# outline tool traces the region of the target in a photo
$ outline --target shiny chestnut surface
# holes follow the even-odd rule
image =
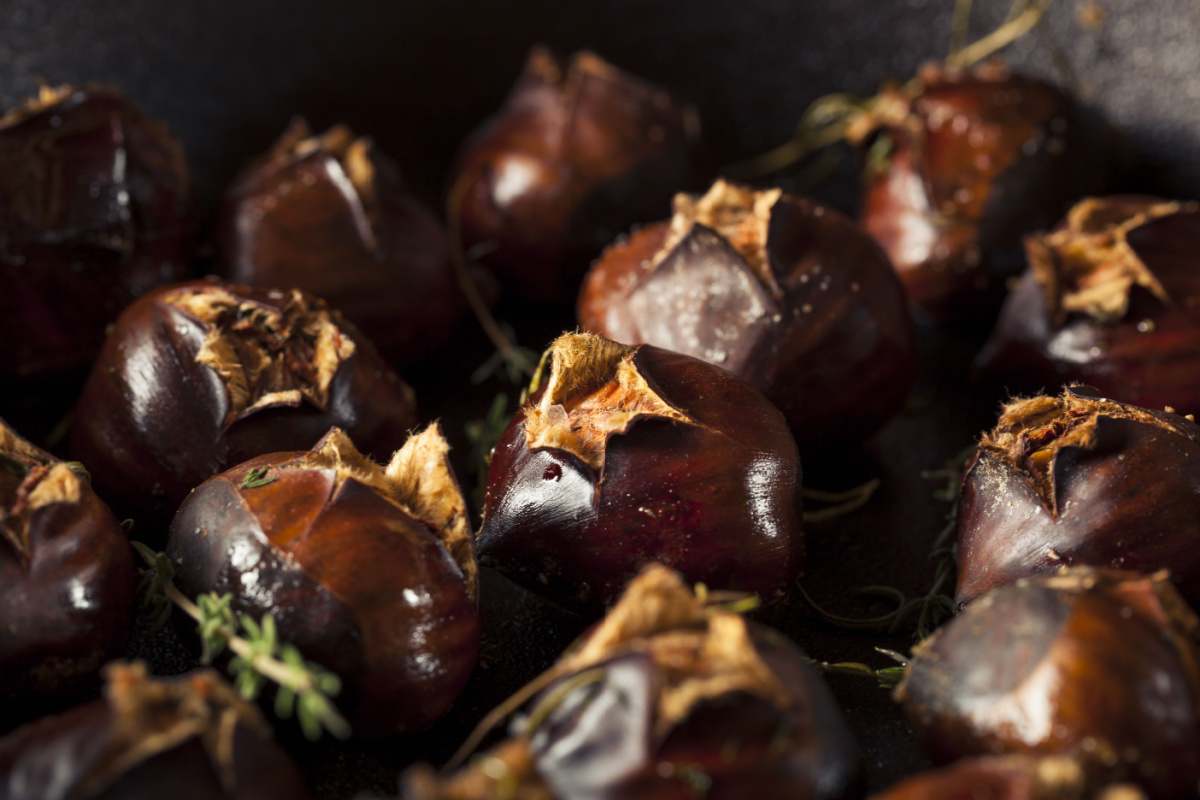
[[[121,315],[89,377],[75,415],[71,433],[71,452],[90,469],[98,492],[121,514],[164,523],[192,488],[230,465],[266,453],[311,447],[334,425],[344,426],[360,447],[383,458],[399,447],[416,416],[412,390],[379,357],[370,342],[322,301],[302,292],[244,286],[218,281],[200,281],[160,288],[137,301]]]
[[[733,372],[762,392],[783,412],[803,453],[867,438],[894,414],[903,401],[916,370],[914,336],[904,292],[885,254],[854,223],[829,207],[775,190],[759,192],[719,180],[704,197],[678,195],[674,219],[642,228],[607,248],[588,274],[580,294],[577,313],[583,329],[620,342],[650,344],[706,360]]]
[[[1010,402],[994,430],[985,435],[964,476],[957,515],[959,577],[955,600],[964,604],[992,589],[1034,575],[1053,573],[1062,566],[1088,565],[1147,571],[1169,568],[1179,581],[1179,591],[1195,608],[1200,605],[1200,425],[1172,413],[1147,410],[1102,398],[1090,387],[1073,387],[1056,397],[1044,396]]]
[[[422,513],[417,498],[394,493],[393,481],[426,482],[448,467],[426,462],[420,475],[412,467],[392,468],[384,479],[382,468],[361,457],[341,431],[332,431],[312,452],[273,454],[252,459],[207,481],[190,494],[173,521],[166,551],[174,563],[177,586],[190,597],[209,592],[232,595],[231,608],[258,619],[270,613],[275,619],[281,640],[296,645],[304,656],[338,675],[343,682],[342,704],[358,737],[422,730],[444,713],[465,684],[475,663],[479,642],[474,562],[463,502],[455,484],[443,490],[458,495],[446,517]]]
[[[588,335],[565,335],[555,343],[548,385],[516,413],[492,455],[482,525],[476,540],[480,557],[531,590],[593,613],[612,601],[646,561],[658,561],[714,588],[746,590],[774,599],[800,571],[803,559],[799,490],[801,476],[799,457],[784,418],[760,393],[728,372],[700,360],[647,345],[629,347]]]

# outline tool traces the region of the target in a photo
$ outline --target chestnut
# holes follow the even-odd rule
[[[1012,401],[1006,406],[995,428],[981,438],[977,454],[967,463],[957,510],[958,576],[956,601],[964,604],[992,589],[1032,575],[1051,573],[1062,566],[1087,565],[1146,571],[1169,567],[1179,580],[1183,597],[1200,609],[1200,427],[1190,419],[1104,399],[1091,387],[1076,386],[1064,389],[1060,397],[1040,396]]]
[[[12,800],[152,800],[169,797],[185,800],[306,800],[309,796],[296,765],[273,739],[272,730],[257,708],[243,699],[211,669],[167,679],[149,678],[143,664],[114,663],[105,669],[106,685],[104,698],[27,725],[0,740],[0,796]]]
[[[909,85],[885,87],[874,103],[875,110],[856,122],[850,138],[886,156],[869,160],[861,216],[863,226],[887,251],[916,309],[935,322],[982,314],[989,321],[1002,300],[1006,281],[1022,270],[1020,235],[1052,225],[1073,200],[1105,190],[1117,158],[1110,130],[1101,122],[1089,119],[1070,97],[1042,80],[1011,74],[1001,63],[993,60],[966,71],[928,64]]]
[[[0,351],[0,378],[23,380],[59,372],[87,369],[102,344],[106,327],[130,301],[156,285],[184,279],[187,274],[184,249],[189,227],[189,178],[183,150],[164,124],[145,115],[115,88],[99,85],[72,86],[42,87],[40,95],[0,117],[0,333],[6,345]]]
[[[1051,233],[1026,237],[1029,269],[1007,298],[990,339],[976,362],[979,369],[1004,380],[1011,388],[1027,391],[1072,380],[1092,384],[1112,399],[1153,408],[1173,406],[1185,413],[1200,411],[1200,285],[1193,265],[1200,245],[1200,206],[1136,195],[1085,199],[1072,208],[1064,222]]]
[[[857,749],[831,693],[796,646],[773,630],[706,603],[667,568],[654,564],[633,580],[617,605],[536,683],[543,687],[512,725],[511,738],[493,750],[475,758],[468,768],[439,782],[428,769],[411,769],[403,779],[406,800],[482,800],[499,797],[544,798],[670,798],[841,798],[861,796],[863,778]]]
[[[139,532],[168,521],[190,489],[231,465],[261,454],[312,447],[331,426],[342,426],[363,449],[382,457],[399,447],[416,418],[413,391],[380,358],[371,343],[323,301],[298,290],[285,291],[209,280],[161,287],[136,301],[120,316],[88,378],[76,410],[70,436],[71,452],[92,471],[97,491],[123,516],[145,517]]]
[[[916,371],[914,335],[903,290],[885,254],[853,222],[826,206],[776,190],[760,191],[718,180],[704,196],[676,194],[672,220],[644,227],[607,248],[588,274],[579,297],[578,316],[583,329],[621,342],[652,344],[705,360],[729,370],[764,393],[784,413],[803,454],[868,437],[898,410]]]
[[[499,113],[476,130],[464,145],[452,174],[449,213],[458,220],[463,250],[486,243],[493,250],[479,260],[495,272],[505,290],[527,300],[573,302],[586,265],[616,234],[638,221],[653,219],[675,191],[689,184],[692,172],[689,149],[700,133],[696,109],[666,92],[612,66],[591,52],[578,52],[565,63],[541,46],[532,49],[525,67]]]
[[[64,700],[78,699],[95,689],[95,672],[123,649],[133,623],[136,577],[133,556],[125,534],[112,513],[94,493],[87,480],[67,464],[28,443],[0,419],[0,618],[4,622],[0,641],[0,700],[9,716],[21,704],[33,712]]]
[[[564,334],[549,348],[550,376],[514,416],[492,454],[477,550],[482,559],[525,587],[568,606],[593,613],[612,603],[645,562],[658,561],[714,588],[749,591],[774,600],[800,572],[803,559],[799,455],[784,418],[764,396],[732,374],[701,360],[648,345],[626,346],[590,334]]]
[[[384,468],[361,455],[343,431],[334,428],[310,451],[258,456],[204,482],[189,495],[173,521],[166,551],[174,567],[176,585],[186,595],[231,594],[231,609],[256,619],[273,615],[281,641],[295,645],[306,657],[341,677],[343,692],[338,700],[358,737],[424,730],[447,710],[465,684],[476,661],[481,629],[477,613],[477,575],[466,506],[447,457],[449,448],[436,424],[411,437]]]
[[[987,594],[917,646],[896,695],[936,762],[976,755],[1009,753],[1068,757],[1078,762],[1093,790],[1113,782],[1130,781],[1154,798],[1194,798],[1200,776],[1200,622],[1175,591],[1165,571],[1151,576],[1089,567],[1064,569],[1057,575],[1027,579]]]
[[[315,137],[304,120],[296,119],[266,154],[244,169],[227,192],[219,226],[220,256],[230,279],[246,284],[295,287],[324,299],[354,323],[395,363],[412,363],[447,341],[467,308],[449,260],[448,241],[437,219],[406,190],[398,165],[367,138],[357,137],[343,124]]]
[[[874,800],[976,800],[983,797],[992,800],[1085,800],[1083,771],[1073,759],[1062,757],[1035,758],[1030,756],[1010,755],[1006,756],[990,756],[963,759],[943,768],[917,774],[901,781],[877,796]],[[1133,797],[1145,799],[1139,792]]]

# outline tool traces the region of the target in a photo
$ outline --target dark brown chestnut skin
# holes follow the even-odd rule
[[[1200,622],[1174,589],[1165,571],[1152,575],[1083,567],[1065,569],[1057,575],[1029,579],[994,591],[967,606],[961,614],[917,646],[896,695],[935,761],[946,762],[969,756],[1006,753],[1068,757],[1078,761],[1092,790],[1117,782],[1133,782],[1154,798],[1194,798],[1200,777]]]
[[[161,537],[170,518],[191,488],[232,465],[261,454],[310,448],[333,426],[342,426],[359,447],[383,459],[401,445],[416,419],[413,390],[381,360],[369,340],[321,300],[295,289],[287,291],[208,280],[162,287],[138,300],[120,316],[88,379],[74,417],[70,441],[72,456],[89,467],[96,489],[120,515],[139,518],[138,536]]]
[[[447,341],[467,308],[449,260],[448,241],[437,219],[407,192],[398,165],[367,138],[357,137],[343,124],[315,137],[304,120],[297,118],[268,152],[241,172],[226,195],[220,223],[220,257],[231,280],[246,284],[295,287],[324,299],[362,330],[392,363],[412,363]]]
[[[590,52],[579,52],[565,63],[541,46],[533,48],[524,70],[498,114],[475,131],[462,148],[451,178],[450,213],[459,219],[463,249],[486,243],[493,249],[479,260],[495,271],[504,289],[523,300],[573,302],[586,266],[605,245],[633,223],[654,219],[676,191],[691,184],[690,147],[700,134],[696,109],[666,92],[612,66]]]
[[[246,701],[211,669],[166,679],[148,678],[143,664],[116,664],[106,668],[106,697],[24,726],[0,741],[0,796],[8,800],[158,800],[167,797],[183,800],[307,800],[309,796],[296,765],[273,739],[271,729],[256,707]]]
[[[982,313],[990,320],[1002,301],[1007,280],[1022,271],[1020,235],[1052,226],[1075,199],[1104,191],[1117,157],[1110,130],[1101,122],[1088,119],[1074,101],[1058,89],[1037,79],[1013,75],[997,62],[990,62],[965,72],[929,64],[905,87],[887,86],[878,98],[876,111],[860,119],[850,138],[888,151],[888,157],[868,163],[861,218],[863,226],[886,250],[921,316],[939,322]]]
[[[412,437],[384,468],[361,456],[344,432],[334,429],[310,452],[272,454],[255,458],[203,483],[187,497],[172,525],[166,552],[175,566],[175,583],[188,597],[210,592],[232,595],[231,607],[257,619],[269,614],[275,618],[280,638],[343,679],[343,696],[338,698],[357,737],[422,731],[445,712],[466,683],[476,661],[480,635],[476,568],[465,502],[448,461],[448,446],[436,425]]]
[[[551,346],[549,379],[514,416],[492,454],[481,528],[476,540],[479,557],[525,587],[575,609],[594,614],[613,602],[645,562],[658,561],[714,588],[755,592],[768,601],[778,596],[799,573],[803,560],[799,455],[784,418],[766,398],[731,373],[700,360],[647,345],[627,346],[588,334],[564,334]]]
[[[803,454],[867,438],[900,408],[916,369],[914,334],[902,286],[878,245],[846,217],[820,204],[775,190],[759,191],[718,180],[704,196],[676,195],[674,219],[642,228],[607,248],[586,277],[577,308],[583,329],[620,342],[647,343],[703,359],[729,370],[764,393],[784,414]]]
[[[1148,572],[1168,567],[1180,583],[1180,591],[1189,602],[1200,609],[1200,427],[1190,419],[1167,412],[1152,411],[1102,398],[1093,388],[1076,386],[1055,397],[1041,396],[1008,403],[995,428],[981,439],[978,452],[967,465],[957,512],[958,572],[957,603],[966,603],[992,589],[1034,575],[1053,573],[1061,566],[1090,565]]]
[[[406,800],[486,800],[506,796],[528,800],[593,800],[604,798],[671,800],[769,798],[848,798],[862,796],[862,778],[857,748],[829,690],[796,646],[773,630],[705,604],[671,570],[655,564],[634,580],[610,614],[541,678],[544,688],[512,726],[511,738],[457,774],[439,782],[428,769],[410,770],[402,781]]]
[[[982,372],[996,376],[1014,390],[1028,391],[1072,381],[1088,382],[1113,399],[1152,408],[1175,407],[1185,414],[1200,411],[1200,217],[1200,206],[1140,196],[1118,196],[1081,200],[1054,232],[1025,238],[1029,268],[1005,302],[995,328],[976,364]]]
[[[76,701],[97,688],[96,671],[123,648],[133,623],[136,573],[126,534],[106,505],[93,492],[86,478],[58,459],[26,442],[0,419],[0,619],[4,622],[0,641],[0,704],[9,719],[45,710],[51,705]]]
[[[43,87],[40,96],[0,117],[0,335],[6,343],[0,354],[0,379],[23,379],[66,370],[86,370],[103,343],[105,328],[129,302],[153,287],[187,277],[184,246],[189,230],[189,177],[182,148],[163,123],[148,117],[111,86]]]

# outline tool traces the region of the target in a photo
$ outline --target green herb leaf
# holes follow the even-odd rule
[[[243,478],[238,487],[243,489],[256,488],[272,483],[277,479],[273,477],[266,477],[270,467],[263,466],[251,469]]]

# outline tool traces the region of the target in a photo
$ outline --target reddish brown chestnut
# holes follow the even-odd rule
[[[369,139],[357,137],[343,124],[315,137],[305,121],[297,118],[268,152],[244,170],[227,193],[220,226],[221,256],[233,281],[264,286],[293,286],[327,300],[362,330],[382,352],[400,363],[412,362],[446,342],[466,308],[450,263],[446,237],[435,217],[407,192],[398,166]]]
[[[503,796],[529,799],[654,798],[661,800],[761,798],[839,798],[860,796],[862,788],[858,752],[831,694],[798,649],[779,633],[708,605],[685,586],[678,575],[661,566],[652,566],[634,580],[612,612],[538,681],[545,687],[513,725],[511,739],[473,762],[473,766],[439,783],[429,770],[411,770],[404,779],[407,800],[484,800]]]
[[[18,705],[39,706],[48,699],[76,699],[95,687],[96,671],[123,648],[133,622],[136,575],[132,554],[124,530],[87,482],[68,465],[26,442],[0,419],[0,619],[4,622],[0,641],[0,702],[10,715]]]
[[[463,249],[487,242],[495,249],[480,260],[495,271],[505,287],[526,300],[573,302],[585,266],[615,235],[636,222],[655,218],[674,192],[690,183],[689,147],[699,136],[698,116],[691,106],[586,52],[577,53],[565,64],[543,47],[534,47],[522,74],[498,114],[477,130],[465,144],[453,173],[450,212],[460,220]]]
[[[903,290],[880,247],[844,216],[815,202],[773,190],[759,191],[718,180],[704,196],[676,195],[673,220],[643,228],[607,248],[586,277],[577,309],[583,329],[621,342],[651,344],[700,358],[729,370],[764,393],[785,415],[803,453],[866,438],[891,417],[902,403],[915,371],[915,340]]]
[[[91,470],[97,491],[121,514],[151,522],[168,521],[189,490],[231,465],[261,454],[312,447],[332,426],[342,426],[361,448],[381,457],[398,448],[416,417],[412,390],[382,362],[370,342],[322,301],[303,292],[241,286],[212,280],[163,287],[138,300],[121,315],[87,381],[71,430],[71,453]]]
[[[273,454],[255,458],[205,482],[188,496],[172,524],[167,552],[175,568],[175,583],[188,597],[210,592],[232,595],[231,608],[256,618],[274,616],[281,640],[296,645],[306,657],[339,675],[343,681],[342,705],[357,736],[372,736],[424,729],[445,712],[465,684],[474,665],[479,644],[475,558],[465,504],[447,457],[449,448],[436,425],[412,437],[384,468],[361,456],[344,432],[334,429],[310,452]]]
[[[1062,757],[1038,758],[1016,755],[962,759],[945,768],[924,772],[900,781],[874,800],[1024,800],[1085,800],[1085,784],[1083,771],[1073,759]],[[1111,794],[1093,795],[1098,800],[1145,800],[1145,796],[1131,787],[1127,787],[1130,793],[1120,794],[1126,787],[1114,787]]]
[[[105,328],[131,300],[154,286],[183,279],[187,273],[183,254],[189,202],[189,180],[183,150],[164,124],[144,115],[134,104],[110,86],[44,87],[38,97],[0,117],[0,332],[6,344],[0,353],[0,376],[25,378],[55,371],[87,368],[103,342]]]
[[[1076,568],[998,589],[968,606],[960,615],[919,645],[896,693],[936,761],[947,761],[973,755],[1009,753],[1068,756],[1080,763],[1092,789],[1120,781],[1135,783],[1153,798],[1194,798],[1200,778],[1200,622],[1174,590],[1165,572],[1153,576],[1088,568]]]
[[[1052,233],[1025,238],[1030,268],[1007,298],[995,328],[976,365],[1002,379],[1013,389],[1027,391],[1079,380],[1095,386],[1108,397],[1153,409],[1171,405],[1186,413],[1200,411],[1200,284],[1196,253],[1200,251],[1200,206],[1146,197],[1120,196],[1086,199],[1072,208],[1063,224]]]
[[[1006,280],[1021,271],[1020,235],[1052,225],[1075,199],[1104,190],[1114,159],[1109,130],[1101,123],[1087,120],[1069,96],[1040,80],[1012,75],[996,61],[965,71],[928,64],[910,84],[884,88],[872,111],[854,123],[851,140],[872,143],[874,151],[888,154],[869,163],[862,212],[863,226],[887,251],[915,306],[936,322],[1000,306]]]
[[[1043,396],[1015,401],[1006,406],[995,429],[983,436],[976,456],[968,463],[961,490],[957,518],[959,574],[956,598],[960,604],[1023,577],[1051,573],[1063,565],[1091,565],[1147,571],[1168,567],[1179,578],[1182,595],[1200,608],[1200,427],[1187,418],[1103,399],[1090,387],[1075,386],[1056,397]]]
[[[728,372],[703,361],[648,345],[628,346],[587,334],[565,334],[552,345],[549,380],[516,414],[492,454],[478,548],[479,556],[528,588],[563,603],[595,613],[618,597],[626,582],[648,561],[659,561],[715,588],[745,590],[772,600],[799,574],[803,558],[799,492],[801,473],[796,447],[782,415],[757,391]]]
[[[168,797],[180,800],[306,800],[309,796],[297,767],[273,739],[271,729],[256,707],[244,700],[211,669],[169,679],[147,678],[143,664],[112,664],[106,671],[107,685],[104,698],[27,725],[0,740],[0,795],[9,800],[157,800]]]

